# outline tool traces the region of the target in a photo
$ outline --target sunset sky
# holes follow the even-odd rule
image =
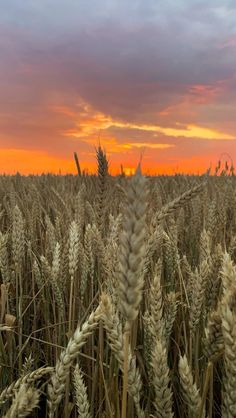
[[[96,170],[95,149],[99,142],[108,154],[112,173],[118,173],[121,164],[128,170],[136,166],[142,156],[143,169],[148,173],[203,172],[210,166],[214,167],[222,154],[228,154],[236,164],[236,0],[210,0],[52,0],[8,0],[0,4],[0,172],[11,173],[75,172],[73,152],[77,151],[82,169]]]

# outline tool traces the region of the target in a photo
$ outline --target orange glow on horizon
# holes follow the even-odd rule
[[[74,165],[73,159],[61,159],[56,157],[50,156],[46,153],[38,151],[33,151],[13,149],[0,149],[0,173],[11,174],[15,174],[17,171],[24,175],[31,174],[37,174],[46,173],[50,172],[59,174],[60,171],[62,174],[71,173],[76,173],[76,168]]]
[[[9,149],[5,150],[0,150],[0,174],[15,174],[18,172],[23,175],[33,174],[38,175],[43,173],[62,174],[77,174],[75,163],[72,154],[71,158],[61,158],[50,156],[44,152],[13,149]],[[178,173],[195,174],[200,174],[206,171],[209,167],[210,156],[206,156],[203,158],[196,157],[188,159],[180,159],[179,164],[173,163],[169,164],[163,163],[147,163],[144,156],[142,163],[142,172],[149,175],[156,175],[160,174],[171,175]],[[137,159],[136,164],[131,163],[122,164],[122,156],[120,162],[110,161],[109,170],[110,174],[116,175],[121,173],[120,163],[123,165],[123,172],[128,176],[134,174],[139,161]],[[97,172],[97,166],[95,154],[94,155],[93,162],[89,161],[80,161],[81,169],[89,174],[93,174]]]

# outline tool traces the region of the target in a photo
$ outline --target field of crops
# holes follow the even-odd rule
[[[0,399],[1,417],[77,417],[158,418],[183,417],[195,418],[236,417],[236,178],[232,173],[213,176],[186,176],[182,175],[150,177],[143,176],[139,166],[134,177],[110,176],[106,155],[99,146],[97,153],[98,175],[57,176],[49,175],[23,177],[19,175],[0,177]]]

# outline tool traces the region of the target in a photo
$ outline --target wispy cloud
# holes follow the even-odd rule
[[[74,122],[78,129],[70,129],[63,134],[66,136],[80,138],[94,134],[97,130],[107,130],[114,128],[136,130],[147,132],[161,133],[167,136],[179,138],[179,137],[204,139],[215,140],[234,140],[235,136],[216,130],[190,124],[185,126],[178,122],[175,123],[176,127],[164,127],[159,125],[149,124],[141,124],[125,122],[115,120],[111,117],[99,112],[93,111],[90,105],[84,105],[84,111],[80,113],[78,123],[76,120],[76,113],[73,112],[66,108],[59,108],[58,111],[63,113],[71,118],[75,118]]]

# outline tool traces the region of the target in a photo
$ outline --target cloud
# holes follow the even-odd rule
[[[139,124],[119,121],[111,118],[111,117],[99,112],[94,111],[88,104],[84,104],[84,111],[79,113],[79,119],[76,123],[76,113],[66,108],[55,108],[55,110],[74,119],[78,129],[71,129],[63,134],[66,136],[80,138],[90,137],[94,133],[99,130],[108,130],[114,128],[134,130],[164,134],[166,136],[177,137],[195,138],[213,140],[220,140],[225,139],[230,140],[234,140],[235,136],[220,132],[214,129],[210,129],[200,126],[190,124],[185,126],[177,121],[174,127],[166,127],[150,124]]]
[[[115,161],[126,152],[130,160],[135,157],[142,147],[146,147],[146,158],[154,165],[151,155],[162,158],[169,165],[168,155],[178,160],[186,155],[190,158],[198,153],[204,153],[209,147],[214,154],[210,141],[214,142],[215,153],[222,148],[222,143],[236,157],[235,139],[236,135],[235,117],[236,95],[236,55],[232,53],[236,35],[235,25],[236,7],[233,1],[208,0],[210,2],[181,0],[174,3],[152,0],[127,2],[123,0],[80,2],[57,0],[57,13],[50,13],[55,7],[55,0],[43,0],[39,2],[10,0],[2,6],[0,37],[1,58],[0,67],[0,149],[27,150],[31,152],[44,152],[52,158],[68,158],[78,146],[85,163],[95,164],[91,156],[99,134],[110,152],[115,152]]]

